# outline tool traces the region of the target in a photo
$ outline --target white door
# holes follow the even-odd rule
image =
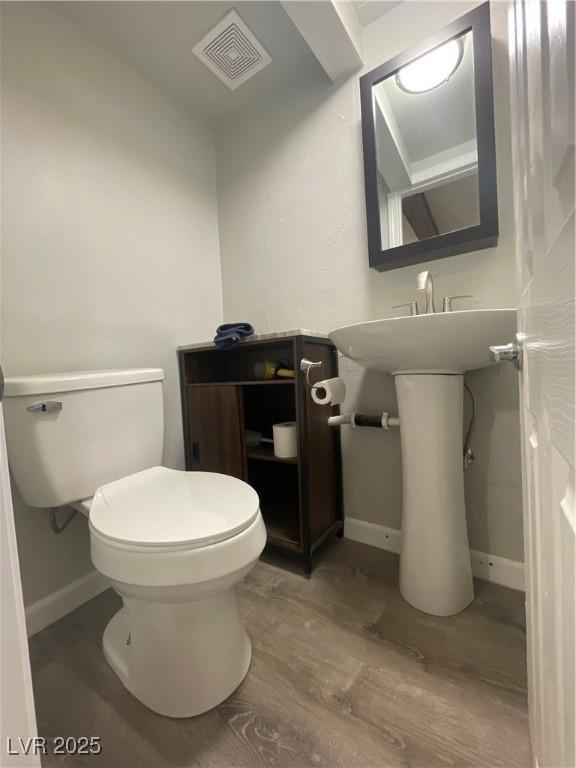
[[[574,438],[575,338],[574,93],[574,3],[555,0],[548,2],[514,0],[510,7],[510,39],[512,124],[519,302],[519,330],[524,352],[523,368],[520,372],[527,591],[529,701],[531,734],[535,762],[542,768],[576,767],[575,726],[576,669],[575,598],[575,556],[576,518],[574,488],[575,446]]]
[[[36,725],[25,619],[9,479],[1,398],[2,376],[0,367],[0,586],[1,653],[0,660],[0,767],[33,768],[40,765],[40,758],[34,754],[35,746],[33,739],[36,735]]]

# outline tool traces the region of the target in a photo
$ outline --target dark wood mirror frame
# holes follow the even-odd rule
[[[360,78],[362,127],[369,257],[370,268],[383,271],[495,246],[498,240],[498,214],[491,47],[490,14],[489,3],[485,3],[444,28],[426,40],[388,61]],[[441,44],[469,32],[473,32],[473,51],[480,218],[480,224],[411,243],[382,250],[377,184],[376,148],[372,88],[395,73],[402,67]]]

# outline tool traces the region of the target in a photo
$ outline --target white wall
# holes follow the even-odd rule
[[[358,77],[333,87],[319,72],[317,77],[267,103],[219,134],[217,147],[220,232],[225,320],[250,319],[259,332],[300,326],[325,331],[341,325],[392,315],[392,305],[414,299],[418,265],[379,274],[368,268],[367,256]],[[512,369],[474,373],[468,378],[479,397],[479,424],[474,442],[478,455],[477,463],[466,475],[471,544],[475,549],[517,559],[522,559],[522,521],[516,379]],[[473,308],[516,306],[509,131],[506,4],[492,4],[494,74],[500,222],[499,247],[430,263],[439,296],[474,293]],[[348,516],[399,528],[401,517],[401,475],[399,434],[343,431],[345,502]],[[403,3],[365,30],[366,72],[468,11],[475,3]],[[392,378],[363,370],[344,359],[341,366],[351,393],[346,405],[353,409],[396,408]],[[487,454],[489,444],[496,452]]]
[[[2,306],[3,363],[6,374],[112,367],[162,366],[167,371],[165,464],[183,466],[181,424],[176,354],[178,344],[210,338],[222,317],[214,142],[210,132],[132,69],[46,3],[2,4],[2,218],[3,283]],[[27,509],[15,492],[15,510],[26,604],[32,603],[91,570],[86,521],[78,518],[61,537],[50,533],[46,512]]]

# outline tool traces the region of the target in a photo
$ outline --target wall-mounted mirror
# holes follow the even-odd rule
[[[485,4],[458,20],[428,40],[361,77],[362,119],[370,267],[385,270],[495,245],[498,237],[498,223],[493,109],[489,4]]]

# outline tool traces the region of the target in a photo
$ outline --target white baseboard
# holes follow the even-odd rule
[[[471,550],[471,562],[473,575],[484,580],[500,584],[513,589],[521,591],[525,591],[524,573],[524,563],[494,555],[488,554],[473,550]]]
[[[28,638],[55,622],[110,587],[110,583],[108,579],[97,571],[93,571],[79,578],[27,607],[25,611]]]
[[[358,542],[366,544],[398,554],[400,553],[401,534],[400,530],[388,528],[384,526],[352,518],[346,517],[344,525],[344,537]]]
[[[518,590],[524,591],[524,563],[493,555],[471,550],[471,562],[473,575],[479,578]],[[400,553],[401,531],[384,526],[352,518],[345,518],[344,534],[345,538],[396,553]]]

